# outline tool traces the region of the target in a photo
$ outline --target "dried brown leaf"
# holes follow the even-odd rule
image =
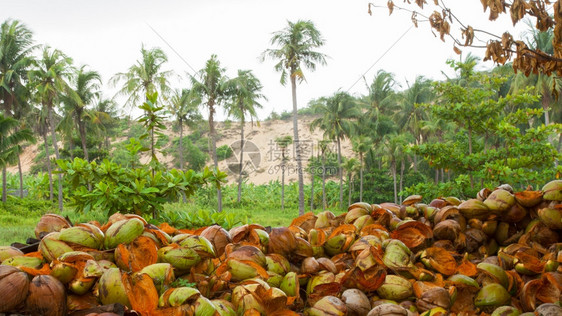
[[[459,48],[454,45],[453,48],[454,52],[459,55],[463,53],[462,52]]]
[[[387,4],[389,11],[389,15],[391,15],[393,13],[394,5],[393,1],[388,0],[390,1],[387,2]]]

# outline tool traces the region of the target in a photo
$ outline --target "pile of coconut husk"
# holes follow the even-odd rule
[[[165,223],[156,228],[137,215],[116,213],[104,224],[92,222],[73,225],[66,219],[53,213],[42,217],[34,231],[39,243],[36,251],[25,253],[11,246],[0,247],[0,312],[37,315],[409,315],[562,315],[560,304],[562,287],[562,180],[554,180],[538,191],[529,190],[516,192],[507,184],[493,190],[482,189],[474,199],[462,201],[454,197],[441,197],[423,205],[421,196],[410,196],[400,205],[389,203],[376,204],[358,203],[350,205],[346,213],[336,216],[331,212],[309,213],[294,219],[289,227],[270,228],[257,224],[248,224],[227,230],[217,225],[194,230],[174,228]]]

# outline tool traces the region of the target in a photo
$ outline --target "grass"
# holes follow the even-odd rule
[[[260,185],[244,184],[241,204],[236,202],[237,186],[233,185],[225,186],[223,192],[223,211],[235,214],[233,222],[252,223],[274,227],[289,226],[293,219],[298,217],[297,203],[298,199],[298,186],[293,183],[286,186],[285,191],[285,211],[280,208],[280,184],[273,182],[266,185]],[[55,205],[48,201],[28,199],[18,199],[12,197],[6,204],[0,203],[0,246],[9,245],[14,242],[24,242],[30,237],[34,237],[34,229],[43,214],[50,213],[58,213]],[[172,203],[165,206],[164,211],[168,210],[173,213],[192,212],[202,210],[211,210],[215,208],[216,200],[216,191],[213,187],[198,191],[194,196],[191,203],[186,204],[178,203]],[[71,209],[66,209],[61,215],[66,216],[74,223],[81,223],[95,220],[101,223],[107,222],[105,216],[100,212],[91,212],[86,214],[76,213]],[[329,196],[337,196],[337,187],[331,184],[327,187]],[[337,209],[332,202],[330,209],[336,215],[341,214],[344,210]],[[319,190],[315,195],[315,205],[319,207],[321,198]],[[305,213],[310,211],[308,200]],[[322,209],[316,209],[313,213],[320,213]]]
[[[21,200],[12,197],[6,204],[0,203],[0,246],[10,245],[15,242],[24,243],[27,239],[31,237],[35,238],[34,230],[42,215],[49,213],[58,213],[55,207],[48,201],[37,201],[26,199]],[[65,209],[61,215],[70,219],[74,223],[78,223],[87,222],[93,220],[101,222],[107,221],[101,213],[78,214],[69,209]]]
[[[294,218],[298,217],[298,209],[289,209],[281,210],[280,208],[260,209],[248,209],[235,208],[231,209],[226,209],[226,210],[240,214],[241,218],[247,219],[247,223],[254,223],[266,226],[278,227],[283,226],[289,226]],[[344,211],[338,210],[330,210],[336,215],[340,214]],[[319,210],[315,210],[314,213],[317,214],[322,211],[321,209]],[[311,210],[307,210],[308,213]]]
[[[41,212],[33,212],[27,216],[12,214],[0,213],[0,246],[10,245],[15,242],[25,243],[28,237],[35,237],[34,232],[34,228],[42,216]],[[288,208],[282,211],[279,206],[269,208],[252,209],[248,208],[225,208],[225,211],[234,213],[245,223],[256,223],[265,226],[279,227],[282,226],[289,226],[292,220],[298,216],[298,209]],[[70,210],[66,210],[61,214],[70,218],[73,223],[81,223],[96,220],[101,223],[105,222],[105,218],[100,213],[78,214]],[[331,210],[336,216],[343,211]],[[316,214],[322,210],[315,210]]]

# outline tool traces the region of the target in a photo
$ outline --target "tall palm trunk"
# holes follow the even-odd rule
[[[295,150],[296,156],[297,167],[298,175],[299,197],[298,205],[299,211],[299,216],[304,214],[304,183],[302,166],[301,155],[301,151],[299,148],[298,122],[297,113],[297,107],[296,84],[296,77],[291,75],[292,103],[293,101],[293,122],[294,140],[293,145]],[[291,69],[291,73],[295,73],[296,69]]]
[[[404,161],[404,159],[401,159],[401,164],[400,177],[399,188],[399,192],[402,192],[403,188],[403,179],[405,166]],[[402,202],[402,196],[400,196],[400,205]]]
[[[50,201],[53,201],[54,195],[52,172],[49,150],[47,135],[47,131],[45,130],[42,134],[43,140],[44,142],[45,152],[47,163],[47,167],[49,182],[49,197]]]
[[[82,149],[84,154],[84,159],[87,161],[89,161],[89,157],[87,147],[86,131],[84,121],[78,117],[78,123],[80,136],[82,145]]]
[[[183,118],[179,117],[179,127],[180,131],[178,148],[179,152],[179,169],[183,171],[184,169],[183,149]],[[183,193],[181,194],[183,203],[187,203],[187,200],[185,192],[181,192]]]
[[[417,160],[417,156],[414,152],[413,159],[413,166],[414,172],[417,172],[418,171],[417,164],[418,164]],[[418,146],[420,145],[417,138],[415,138],[415,145]]]
[[[393,179],[394,189],[394,203],[398,204],[397,191],[397,187],[396,162],[394,161],[392,161],[391,166]]]
[[[327,210],[326,209],[326,192],[325,188],[326,176],[325,157],[325,154],[326,153],[322,152],[322,203],[323,211]]]
[[[559,154],[560,152],[560,147],[562,144],[562,134],[561,132],[558,136],[558,146],[556,148],[556,152],[557,150]],[[556,159],[556,167],[558,167],[558,163],[559,163],[558,159]]]
[[[18,166],[19,184],[19,190],[20,198],[22,198],[24,197],[23,190],[23,175],[21,161],[19,155],[19,153],[17,159]]]
[[[341,156],[341,141],[339,136],[336,137],[337,143],[337,153],[338,167],[339,179],[340,183],[339,184],[340,188],[339,193],[339,202],[340,208],[343,208],[343,174]]]
[[[469,155],[473,154],[472,153],[472,127],[469,120],[468,125],[468,137]],[[471,189],[474,189],[474,180],[472,172],[470,172],[470,179]]]
[[[348,205],[351,205],[351,201],[352,189],[353,186],[351,181],[352,179],[352,173],[353,172],[349,171],[348,176]]]
[[[241,199],[242,178],[243,164],[244,143],[244,126],[245,122],[244,118],[243,111],[240,112],[242,113],[241,120],[241,132],[240,153],[239,173],[238,182],[238,189],[237,202],[240,203]]]
[[[311,211],[315,210],[314,209],[314,179],[315,181],[314,175],[314,171],[312,171],[311,176],[311,196],[310,194]]]
[[[180,131],[178,148],[179,152],[179,169],[182,170],[184,169],[183,149],[183,120],[181,117],[179,120],[179,133]]]
[[[210,135],[211,149],[211,153],[215,168],[218,170],[218,162],[216,150],[216,142],[215,135],[216,133],[214,123],[214,111],[215,113],[214,104],[214,100],[210,100],[208,105],[209,107],[209,127]],[[220,188],[217,188],[217,199],[218,201],[217,206],[218,212],[222,212],[222,193]]]
[[[281,166],[282,176],[281,185],[282,183],[281,192],[281,209],[284,210],[284,195],[285,177],[285,162],[286,164],[285,155],[285,148],[283,148],[282,151],[282,161]]]
[[[60,157],[56,136],[54,116],[52,106],[48,106],[49,124],[50,129],[51,131],[53,146],[55,154],[56,160],[60,159]],[[58,203],[59,209],[62,213],[63,207],[63,203],[62,180],[62,174],[58,172]]]
[[[7,175],[6,167],[4,166],[2,169],[2,202],[4,202],[4,204],[7,200],[7,183],[6,179]]]
[[[363,171],[364,173],[363,166],[363,154],[361,153],[359,154],[360,158],[360,197],[359,201],[362,202],[363,192]]]
[[[21,163],[20,154],[22,153],[18,152],[17,159],[18,170],[19,184],[19,194],[20,198],[23,198],[23,175]],[[16,128],[16,132],[19,131],[19,128]]]

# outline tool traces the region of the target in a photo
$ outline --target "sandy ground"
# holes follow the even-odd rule
[[[281,150],[275,143],[276,138],[288,135],[293,136],[292,120],[284,121],[283,120],[245,123],[245,137],[244,170],[249,176],[248,182],[256,184],[266,184],[272,181],[281,180]],[[217,142],[217,146],[230,145],[235,154],[229,159],[219,162],[219,169],[228,173],[228,183],[237,182],[238,175],[237,170],[239,162],[240,134],[240,123],[232,122],[228,130],[220,121],[217,125],[217,132],[220,136]],[[323,139],[322,132],[318,130],[311,133],[309,127],[312,118],[304,118],[299,120],[299,133],[300,143],[303,149],[303,168],[307,167],[309,158],[318,154],[318,142]],[[296,160],[294,156],[294,148],[291,144],[286,151],[286,157],[290,159],[286,162],[285,181],[297,181]],[[37,143],[26,147],[20,157],[24,174],[28,172],[33,164],[33,160],[37,153]],[[344,157],[354,157],[350,143],[347,139],[342,142],[342,151]],[[157,152],[158,159],[163,163],[171,167],[173,158],[171,155],[167,156]],[[178,136],[169,126],[165,133],[169,135],[171,139]],[[141,157],[141,163],[147,163],[150,159],[150,155],[145,155]],[[8,172],[17,173],[17,165],[8,167]],[[305,172],[305,182],[310,182],[310,175]],[[118,137],[114,142],[123,141],[127,137]],[[330,147],[336,152],[336,146],[335,142]],[[208,165],[212,165],[212,161],[208,161]]]
[[[293,137],[292,121],[282,121],[278,120],[262,122],[258,125],[249,123],[245,124],[245,139],[249,142],[245,144],[244,165],[249,177],[248,182],[256,184],[265,184],[277,180],[281,181],[282,172],[281,155],[282,151],[275,143],[276,138],[288,135]],[[235,154],[231,159],[219,162],[219,169],[227,172],[229,183],[237,181],[238,174],[229,165],[236,167],[239,160],[240,124],[233,123],[230,130],[224,130],[219,127],[219,133],[224,136],[217,142],[217,147],[223,145],[231,145]],[[318,141],[322,140],[322,132],[318,130],[310,132],[309,125],[312,119],[299,119],[299,144],[302,144],[303,152],[303,168],[307,167],[309,158],[318,154]],[[289,159],[286,166],[285,177],[286,182],[298,180],[297,167],[294,148],[291,144],[286,151],[286,155]],[[353,155],[350,142],[346,139],[342,144],[342,150],[344,157]],[[310,175],[305,172],[305,182],[309,181]],[[336,150],[335,142],[332,147]],[[249,166],[245,162],[250,162]]]

